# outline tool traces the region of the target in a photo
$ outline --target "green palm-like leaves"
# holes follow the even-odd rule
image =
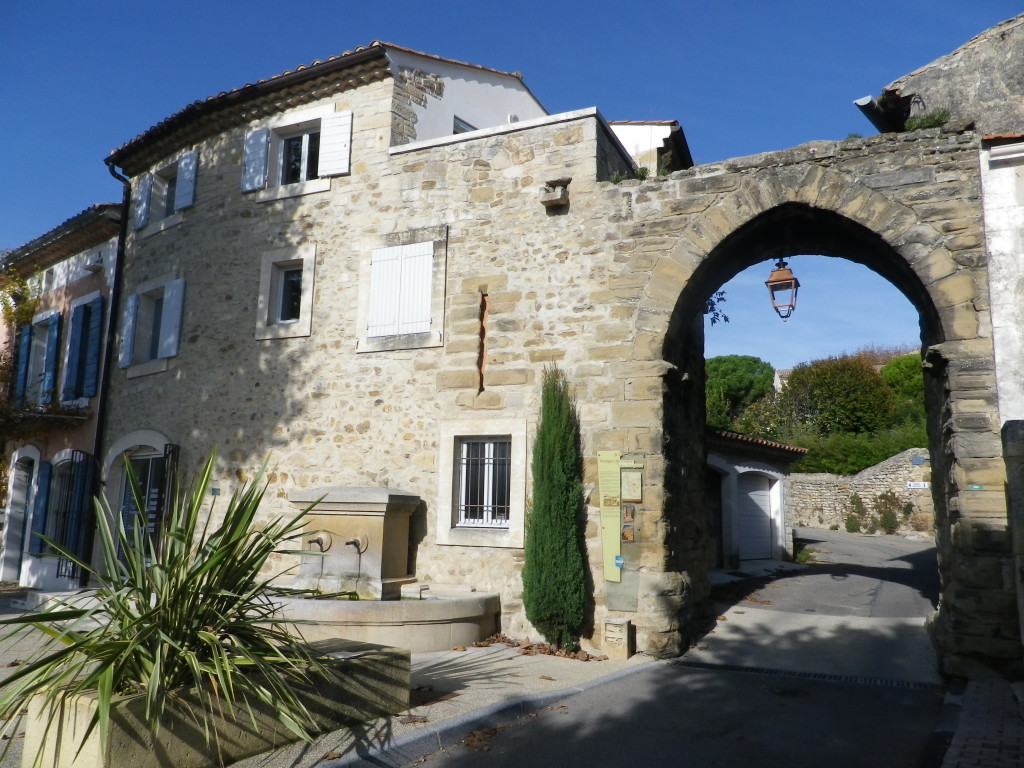
[[[277,616],[272,596],[272,578],[262,575],[272,553],[298,553],[306,509],[292,517],[276,518],[261,526],[253,525],[265,490],[262,472],[229,500],[221,522],[214,528],[215,510],[204,512],[215,460],[212,454],[187,493],[173,488],[157,535],[149,535],[143,523],[126,532],[122,519],[102,500],[96,500],[96,514],[102,564],[92,568],[53,542],[48,542],[56,552],[79,563],[97,587],[47,609],[0,621],[13,627],[3,640],[24,631],[39,630],[48,637],[43,649],[0,684],[0,713],[15,714],[37,693],[45,693],[49,704],[71,695],[88,692],[97,694],[97,712],[88,730],[99,728],[102,741],[107,739],[111,701],[121,694],[145,694],[148,726],[157,733],[163,714],[183,689],[197,691],[202,710],[193,713],[209,740],[211,716],[229,713],[254,721],[251,706],[257,702],[270,706],[282,723],[297,736],[309,742],[312,717],[294,693],[294,685],[327,674],[323,666]],[[129,463],[127,469],[138,510],[147,508]],[[17,723],[17,716],[8,722],[8,731]]]

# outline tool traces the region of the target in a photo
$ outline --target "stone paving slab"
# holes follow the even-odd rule
[[[1024,764],[1024,720],[1021,715],[1021,706],[1009,682],[999,679],[969,681],[963,698],[963,704],[956,730],[942,764],[942,768],[1018,768]]]

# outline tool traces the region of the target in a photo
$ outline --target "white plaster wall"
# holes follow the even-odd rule
[[[479,130],[510,123],[509,115],[516,115],[521,122],[549,114],[518,78],[393,50],[389,50],[388,54],[397,77],[399,71],[406,67],[436,74],[444,81],[444,94],[442,99],[427,97],[425,105],[411,105],[417,114],[416,139],[421,141],[453,134],[453,120],[456,115]]]
[[[1024,280],[1024,158],[1024,142],[983,150],[981,154],[981,168],[984,220],[987,248],[989,256],[988,271],[1000,422],[1024,419]]]
[[[611,124],[610,128],[637,164],[646,167],[654,174],[657,170],[657,150],[663,147],[665,141],[671,134],[672,126],[657,124],[629,125]]]

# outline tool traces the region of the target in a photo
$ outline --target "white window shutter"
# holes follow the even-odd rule
[[[119,367],[126,368],[132,365],[134,348],[135,335],[140,298],[139,294],[133,294],[128,297],[125,306],[122,328],[121,344],[119,352]]]
[[[375,337],[395,335],[399,333],[398,326],[402,268],[399,247],[375,249],[372,254],[371,261],[369,317],[367,323],[367,337]]]
[[[319,166],[319,173],[320,177],[336,176],[350,173],[352,122],[352,111],[333,113],[321,119],[321,136]]]
[[[433,242],[423,242],[402,246],[402,279],[399,332],[401,334],[430,332],[431,317]]]
[[[140,177],[135,189],[134,229],[138,230],[148,225],[149,221],[152,186],[152,175],[148,173]]]
[[[247,192],[266,188],[267,184],[270,137],[270,130],[266,128],[261,128],[246,134],[244,141],[242,184],[242,191]]]
[[[177,279],[165,284],[160,327],[160,336],[157,357],[162,358],[175,357],[178,352],[180,332],[182,321],[185,281],[184,279]]]
[[[177,182],[175,186],[174,207],[175,211],[190,207],[194,204],[197,178],[198,151],[193,151],[186,154],[179,159],[177,170]]]

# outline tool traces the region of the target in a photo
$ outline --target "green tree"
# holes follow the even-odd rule
[[[727,400],[730,418],[735,418],[746,408],[772,391],[774,378],[774,369],[770,364],[756,357],[743,355],[728,355],[711,358],[705,362],[705,387],[708,404],[713,402],[711,393],[719,389]]]
[[[859,357],[834,357],[798,365],[793,369],[787,383],[785,396],[791,400],[800,421],[811,426],[822,435],[838,433],[870,433],[889,427],[893,420],[895,402],[892,390],[871,364]]]
[[[732,421],[730,403],[721,387],[715,386],[706,388],[706,426],[722,429],[729,429]]]
[[[527,618],[549,643],[563,649],[575,649],[584,626],[586,603],[586,568],[580,524],[583,505],[582,461],[578,413],[565,374],[553,365],[543,371],[541,414],[533,449],[532,465],[533,481],[532,508],[527,520],[523,574],[523,602]]]
[[[894,394],[895,404],[895,421],[921,424],[925,423],[924,382],[921,356],[918,352],[896,357],[881,368],[880,373]]]

